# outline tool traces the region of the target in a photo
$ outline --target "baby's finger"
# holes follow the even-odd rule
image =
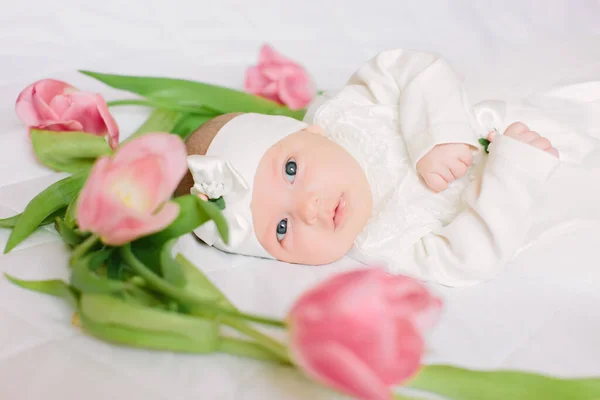
[[[436,173],[431,172],[424,175],[423,177],[426,183],[432,190],[436,192],[440,192],[444,190],[448,187],[448,182],[440,175]]]
[[[527,131],[529,131],[529,127],[523,123],[521,122],[514,122],[506,128],[504,135],[514,138]]]
[[[530,142],[530,145],[542,150],[546,150],[552,147],[551,143],[547,138],[543,137],[539,137]]]
[[[455,178],[449,166],[442,166],[444,167],[439,167],[435,169],[435,173],[439,174],[448,184],[452,182]]]
[[[466,151],[459,154],[459,160],[467,167],[471,166],[473,161],[473,156],[471,152],[472,151]]]
[[[497,131],[494,129],[488,133],[487,138],[490,142],[493,142],[497,134]]]
[[[459,179],[465,175],[468,169],[468,167],[465,163],[460,160],[456,160],[456,162],[451,163],[450,168],[450,170],[452,174],[455,179]]]
[[[532,142],[539,138],[540,138],[540,136],[537,132],[533,131],[527,131],[517,135],[515,138],[517,140],[527,144],[532,144]]]

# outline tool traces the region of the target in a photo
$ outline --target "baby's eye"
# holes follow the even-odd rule
[[[276,233],[277,239],[280,243],[283,240],[287,231],[287,219],[282,219],[277,226]]]
[[[285,175],[289,182],[293,183],[295,176],[297,172],[297,165],[294,159],[290,158],[287,162],[285,166]]]

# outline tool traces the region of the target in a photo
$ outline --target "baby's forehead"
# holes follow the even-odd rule
[[[282,139],[276,143],[273,147],[279,148],[296,147],[300,147],[310,145],[315,142],[315,134],[307,129],[302,129],[287,136]]]

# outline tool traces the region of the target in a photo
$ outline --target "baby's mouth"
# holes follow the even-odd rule
[[[337,229],[343,221],[345,217],[346,207],[346,201],[343,195],[342,195],[334,211],[334,215],[333,220],[335,229]]]

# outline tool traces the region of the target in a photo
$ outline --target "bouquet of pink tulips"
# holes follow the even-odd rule
[[[103,341],[161,351],[200,353],[222,352],[295,367],[316,382],[356,398],[377,400],[416,398],[419,391],[434,393],[453,399],[600,399],[600,379],[563,380],[524,372],[496,371],[482,372],[441,365],[422,365],[426,332],[435,325],[443,305],[416,280],[401,276],[392,276],[377,268],[363,268],[331,277],[298,298],[283,321],[266,316],[248,314],[235,307],[188,259],[171,251],[176,240],[212,220],[226,242],[229,230],[218,205],[191,195],[172,197],[175,189],[187,170],[184,139],[204,122],[220,114],[232,112],[254,112],[303,117],[303,108],[315,93],[310,79],[301,66],[283,57],[268,46],[262,50],[259,64],[247,72],[246,93],[198,82],[173,79],[84,73],[111,86],[140,95],[140,99],[108,103],[98,94],[82,92],[64,82],[46,79],[26,87],[17,99],[16,113],[29,128],[32,146],[38,160],[51,169],[71,174],[35,196],[21,214],[0,221],[0,226],[12,230],[5,253],[17,246],[41,225],[53,224],[71,252],[69,280],[25,281],[7,275],[15,285],[59,297],[73,305],[75,327]],[[109,106],[136,104],[154,108],[148,120],[127,141],[120,141],[118,125],[109,112]],[[280,328],[287,333],[285,344],[264,333],[260,325]],[[237,330],[245,339],[223,334],[222,325]],[[410,396],[393,390],[399,386],[416,390]]]

